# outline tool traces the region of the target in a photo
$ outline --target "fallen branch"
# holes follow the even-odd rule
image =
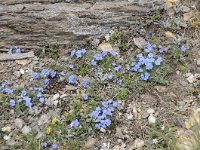
[[[33,52],[33,51],[26,53],[14,54],[8,55],[10,54],[1,54],[0,57],[0,61],[15,60],[25,59],[29,58],[33,58],[35,56]]]

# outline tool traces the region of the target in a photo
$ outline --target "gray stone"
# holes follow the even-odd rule
[[[22,119],[18,118],[16,118],[14,122],[16,127],[20,129],[23,127],[24,121]]]
[[[10,140],[11,137],[7,135],[6,135],[2,138],[5,138],[3,139],[7,141]]]
[[[59,99],[60,95],[58,92],[57,94],[53,95],[52,100],[54,101],[58,99]]]
[[[149,124],[155,124],[156,123],[156,119],[151,113],[150,116],[149,115],[148,120]]]
[[[152,114],[155,113],[155,110],[151,108],[150,107],[147,111],[148,114]]]
[[[25,135],[30,133],[31,132],[31,128],[28,126],[24,126],[22,129],[22,133],[25,134]]]
[[[142,49],[145,48],[146,44],[145,38],[144,40],[142,37],[138,37],[140,38],[136,38],[132,39],[134,40],[134,43],[137,47]]]
[[[49,117],[45,114],[41,115],[41,116],[38,120],[38,125],[40,126],[45,124],[48,123],[49,119]]]

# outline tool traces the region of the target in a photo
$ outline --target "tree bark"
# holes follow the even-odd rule
[[[22,47],[25,49],[29,49],[42,46],[47,44],[51,44],[66,45],[78,43],[89,37],[94,37],[96,38],[107,35],[111,29],[116,26],[124,27],[128,27],[134,25],[137,18],[142,15],[143,16],[147,15],[152,9],[153,5],[157,5],[154,0],[150,2],[146,0],[141,1],[143,2],[147,2],[140,5],[138,2],[129,2],[125,1],[117,2],[108,2],[103,1],[94,3],[68,3],[63,0],[0,0],[0,49],[6,49],[13,46],[17,46]],[[160,5],[161,0],[157,0]]]

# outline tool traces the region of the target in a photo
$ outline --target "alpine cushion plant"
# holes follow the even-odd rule
[[[99,129],[104,128],[106,128],[110,126],[112,122],[111,119],[111,118],[113,114],[113,113],[118,106],[118,104],[115,100],[114,102],[113,99],[110,99],[106,101],[103,101],[101,105],[96,107],[94,111],[90,113],[90,116],[95,119],[95,128]]]

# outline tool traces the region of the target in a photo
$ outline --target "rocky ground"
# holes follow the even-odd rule
[[[70,29],[70,38],[66,38],[67,44],[75,39],[76,43],[64,48],[63,41],[59,42],[63,46],[55,45],[54,41],[41,48],[37,45],[33,49],[33,44],[44,41],[34,40],[26,48],[21,41],[18,46],[8,51],[4,49],[13,42],[17,36],[10,41],[5,36],[9,30],[3,30],[2,37],[6,41],[2,41],[2,50],[0,56],[5,54],[10,57],[15,53],[21,55],[31,49],[36,55],[32,58],[0,62],[0,121],[0,145],[2,150],[13,149],[25,149],[30,150],[49,149],[74,150],[81,149],[124,150],[142,149],[146,150],[155,149],[167,149],[194,150],[199,149],[199,143],[190,136],[196,120],[200,125],[198,116],[200,95],[200,22],[200,9],[198,1],[184,1],[168,0],[154,4],[153,8],[143,4],[142,0],[138,2],[129,0],[128,2],[123,2],[121,12],[130,4],[140,4],[133,10],[141,8],[152,9],[151,13],[146,13],[142,16],[133,17],[133,23],[130,18],[125,21],[128,26],[123,25],[123,19],[116,13],[116,25],[111,19],[107,21],[108,26],[97,25],[105,18],[95,19],[86,15],[86,22],[77,18],[81,27]],[[83,4],[86,14],[97,12],[102,4],[93,2]],[[88,30],[86,36],[82,31],[90,22],[99,27],[98,34],[94,36],[94,28]],[[107,14],[103,17],[108,17],[113,11],[112,2],[107,7]],[[76,30],[85,35],[69,40]],[[91,114],[99,106],[101,110],[96,116]],[[42,27],[42,34],[45,42],[48,38]],[[54,9],[55,5],[59,5],[55,3],[53,7],[45,6],[44,10]],[[30,34],[37,35],[37,31],[30,33],[26,29],[26,37]],[[63,34],[51,38],[60,40]],[[132,6],[125,16],[130,17]],[[94,11],[84,7],[92,5]],[[68,2],[77,8],[79,4]],[[192,113],[195,119],[188,121]],[[49,19],[49,23],[56,24],[54,20]],[[14,29],[22,30],[23,25]],[[58,30],[65,29],[61,25]],[[63,6],[58,11],[62,10],[67,6]],[[13,3],[5,12],[11,9]],[[30,42],[28,38],[24,43]],[[20,8],[21,4],[15,4]],[[25,49],[19,49],[21,45]],[[10,18],[6,15],[5,20]]]

